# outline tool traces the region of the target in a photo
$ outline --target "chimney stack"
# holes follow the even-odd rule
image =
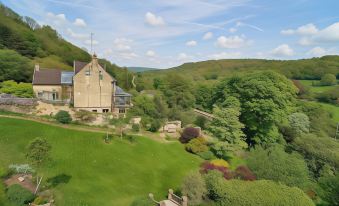
[[[40,67],[39,64],[35,64],[35,71],[39,71]]]

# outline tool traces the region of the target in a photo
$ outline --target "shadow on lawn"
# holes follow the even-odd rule
[[[47,179],[47,183],[49,187],[55,187],[60,184],[67,184],[70,180],[72,177],[72,176],[64,174],[60,174],[60,175],[55,176]]]

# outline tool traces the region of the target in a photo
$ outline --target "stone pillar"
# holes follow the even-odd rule
[[[188,206],[188,198],[186,196],[182,196],[182,201],[183,199],[182,204],[182,206]]]
[[[172,195],[173,197],[174,191],[171,189],[169,189],[168,196],[168,200],[172,200],[173,199]]]

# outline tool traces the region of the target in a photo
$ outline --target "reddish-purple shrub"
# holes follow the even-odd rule
[[[238,167],[237,167],[234,173],[235,173],[234,176],[236,178],[244,180],[252,181],[256,179],[256,176],[254,174],[248,167],[244,166],[240,166]]]
[[[188,127],[184,129],[179,140],[180,140],[181,143],[185,143],[185,144],[189,142],[191,140],[195,138],[199,137],[200,133],[199,129],[192,127]]]
[[[200,172],[204,174],[208,173],[208,171],[213,170],[217,170],[221,172],[222,174],[223,172],[223,177],[228,180],[233,178],[234,176],[233,172],[227,168],[222,166],[217,166],[207,161],[203,163],[202,163]]]

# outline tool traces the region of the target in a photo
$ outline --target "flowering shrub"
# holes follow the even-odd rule
[[[185,143],[185,144],[189,142],[191,140],[195,138],[199,137],[200,133],[199,129],[192,127],[188,127],[186,128],[185,128],[181,135],[180,139],[179,139],[181,143]]]
[[[252,181],[256,179],[256,176],[254,174],[248,167],[244,166],[240,166],[238,167],[237,167],[234,173],[235,173],[234,176],[239,179],[245,180]]]
[[[211,163],[206,161],[207,162],[205,162],[201,165],[201,169],[200,172],[204,174],[208,173],[208,171],[212,170],[216,170],[220,171],[223,175],[224,178],[228,180],[233,178],[234,177],[233,172],[226,167],[221,166],[217,166]]]
[[[222,159],[215,159],[211,161],[211,165],[212,164],[216,166],[224,167],[229,168],[229,166],[230,166],[228,162]]]
[[[196,154],[208,151],[209,149],[207,145],[207,143],[205,139],[201,137],[197,138],[196,138],[189,141],[190,142],[186,144],[185,147],[186,150],[195,154]]]

